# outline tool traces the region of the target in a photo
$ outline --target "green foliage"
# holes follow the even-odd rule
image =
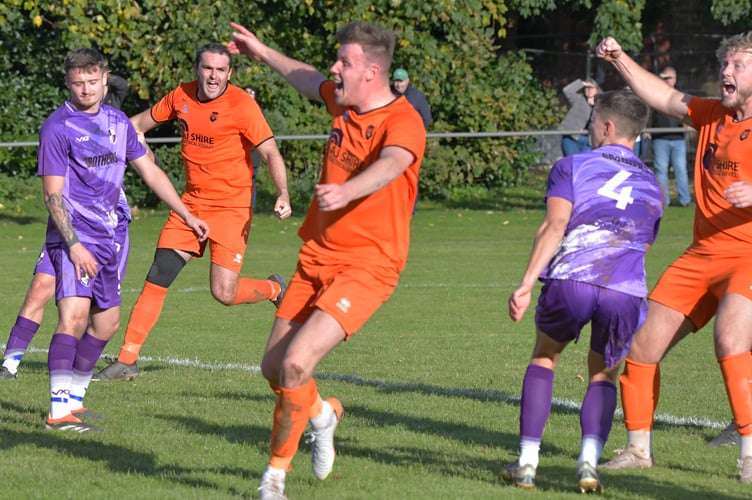
[[[128,115],[144,110],[182,81],[193,79],[194,53],[199,46],[210,41],[227,42],[231,36],[230,21],[238,21],[253,30],[261,40],[291,56],[308,62],[325,73],[336,57],[335,33],[342,25],[356,18],[378,23],[394,30],[399,40],[393,63],[410,69],[411,83],[426,93],[435,119],[431,132],[486,132],[551,129],[562,116],[553,90],[541,87],[524,55],[502,50],[509,9],[524,17],[544,15],[561,5],[550,0],[485,0],[414,2],[395,0],[355,0],[339,6],[330,0],[144,0],[139,2],[7,0],[0,4],[0,73],[5,83],[0,99],[0,132],[4,141],[34,141],[44,118],[66,98],[61,66],[66,51],[78,46],[93,46],[106,54],[114,71],[129,79],[131,92],[123,105]],[[421,190],[425,196],[445,199],[460,186],[480,186],[494,190],[523,182],[528,168],[540,162],[532,137],[485,139],[430,139],[421,175]],[[238,56],[232,81],[239,85],[252,84],[257,90],[257,97],[276,135],[327,135],[330,121],[323,107],[309,103],[266,66]],[[576,9],[596,9],[591,45],[607,34],[614,34],[627,50],[637,50],[641,44],[640,19],[645,0],[621,0],[610,2],[567,0]],[[310,190],[311,178],[318,171],[323,145],[318,141],[280,141],[280,148],[301,196]],[[0,172],[8,176],[33,176],[36,170],[35,148],[0,149]],[[724,22],[742,19],[749,0],[741,3],[713,0],[712,15]],[[150,207],[156,200],[135,176],[129,176],[126,183],[134,203]],[[182,168],[178,155],[168,150],[161,152],[162,164],[179,187],[182,183]],[[175,124],[157,129],[150,136],[176,137]]]
[[[594,48],[602,38],[609,35],[617,37],[621,45],[628,51],[638,52],[642,47],[643,41],[641,18],[641,14],[645,7],[645,0],[618,0],[607,2],[603,2],[596,15],[592,33],[589,42]]]
[[[749,23],[752,18],[752,2],[749,0],[713,0],[710,9],[713,18],[725,25],[731,25],[735,23],[744,22]],[[743,29],[749,29],[748,25]]]

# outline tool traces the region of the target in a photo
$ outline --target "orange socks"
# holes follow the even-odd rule
[[[311,379],[308,384],[293,389],[273,388],[278,395],[277,401],[274,412],[274,421],[271,440],[271,457],[269,465],[274,468],[285,470],[289,470],[292,460],[298,449],[300,440],[308,423],[312,405],[316,402],[318,393],[315,381]]]
[[[723,357],[718,359],[724,381],[737,430],[743,436],[752,436],[752,391],[749,386],[752,379],[752,353],[747,352],[740,354]]]
[[[280,285],[272,280],[256,280],[249,278],[240,277],[238,281],[238,287],[236,295],[232,305],[244,303],[255,303],[276,298],[280,291]]]
[[[625,422],[627,429],[631,431],[640,430],[650,430],[652,426],[654,413],[658,403],[660,380],[660,371],[657,364],[644,364],[626,358],[624,371],[620,377],[621,396]]]
[[[168,289],[146,281],[143,289],[132,310],[127,327],[123,345],[118,356],[118,361],[127,364],[134,364],[138,358],[141,349],[150,331],[156,323],[161,313]]]

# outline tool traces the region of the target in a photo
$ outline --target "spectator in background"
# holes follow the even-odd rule
[[[255,210],[257,194],[257,173],[260,167],[262,161],[260,156],[255,147],[251,152],[251,159],[253,167],[252,180],[253,185],[252,202],[251,208]],[[256,95],[256,91],[253,87],[249,86],[245,86],[244,89],[249,95],[255,99]]]
[[[108,77],[108,83],[105,94],[104,100],[103,102],[117,109],[122,109],[122,104],[124,101],[129,89],[128,83],[126,79],[118,75],[109,72]]]
[[[656,175],[662,186],[665,198],[665,204],[670,206],[670,198],[668,182],[669,166],[673,166],[677,190],[679,205],[683,207],[689,206],[692,200],[689,192],[686,151],[686,139],[683,132],[659,132],[652,134],[653,142],[653,164]],[[656,112],[653,119],[653,128],[678,128],[683,126],[681,121],[662,113]],[[677,76],[675,68],[668,66],[659,73],[660,78],[671,86],[675,87]]]
[[[592,79],[584,80],[578,79],[564,86],[563,92],[569,104],[569,110],[557,129],[562,131],[587,130],[590,122],[595,97],[600,91],[598,84]],[[562,136],[561,145],[562,153],[565,157],[578,153],[591,150],[588,132],[579,134],[567,135]]]
[[[392,73],[393,87],[394,92],[400,95],[404,95],[408,101],[420,114],[426,129],[432,124],[432,114],[428,103],[424,93],[410,85],[410,81],[408,73],[404,68],[398,68]]]

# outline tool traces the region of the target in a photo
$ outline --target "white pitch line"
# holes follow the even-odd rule
[[[458,388],[450,388],[417,383],[405,383],[368,379],[353,375],[345,374],[319,373],[316,378],[322,380],[333,380],[348,383],[359,386],[367,386],[381,389],[400,390],[406,390],[434,395],[461,397],[479,400],[512,403],[520,403],[520,396],[498,391],[488,390],[477,390]],[[139,356],[139,360],[146,362],[158,362],[172,366],[189,367],[207,370],[237,370],[256,374],[261,372],[260,366],[240,363],[210,363],[195,359]],[[714,429],[723,429],[728,425],[728,421],[720,422],[701,417],[682,417],[666,414],[655,414],[654,421],[672,425]],[[552,402],[552,407],[574,411],[579,411],[580,403],[570,400],[554,398]],[[27,352],[48,353],[48,349],[29,348]],[[616,415],[622,416],[622,409],[616,409]],[[1,344],[2,350],[7,346]]]

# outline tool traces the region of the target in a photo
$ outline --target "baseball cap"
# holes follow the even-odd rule
[[[392,76],[394,81],[401,81],[407,79],[408,79],[408,72],[403,68],[399,68],[394,71]]]

